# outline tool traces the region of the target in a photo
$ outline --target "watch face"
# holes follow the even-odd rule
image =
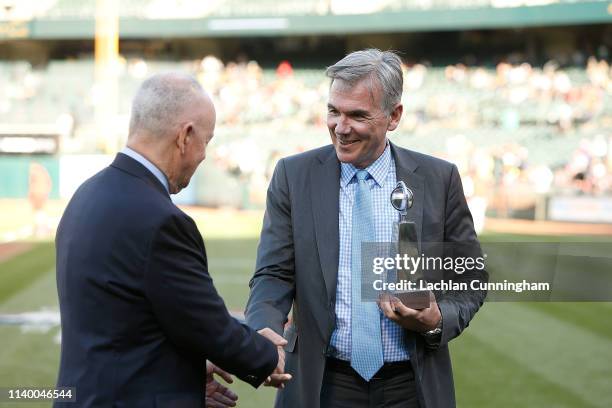
[[[435,329],[428,331],[424,333],[425,335],[430,336],[436,335],[440,333],[441,333],[442,329],[440,328],[435,328]]]

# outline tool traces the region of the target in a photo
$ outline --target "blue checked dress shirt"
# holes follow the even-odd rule
[[[336,317],[335,328],[332,334],[328,354],[341,360],[350,361],[351,357],[351,268],[352,255],[351,246],[352,211],[357,181],[355,175],[358,169],[351,164],[341,163],[339,207],[339,259],[335,307]],[[390,204],[390,195],[396,184],[395,163],[391,154],[388,142],[385,151],[377,160],[365,169],[371,176],[366,180],[371,190],[376,242],[392,242],[393,222],[399,220],[399,214]],[[404,331],[399,325],[387,318],[379,311],[384,362],[404,361],[410,358],[404,342]]]

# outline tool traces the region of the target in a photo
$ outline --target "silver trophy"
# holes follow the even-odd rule
[[[409,189],[403,181],[399,181],[390,196],[391,204],[400,214],[399,220],[394,223],[395,236],[397,240],[397,252],[400,257],[419,257],[418,242],[416,228],[416,224],[407,218],[408,210],[412,207],[414,200],[414,195],[411,189]],[[404,269],[398,269],[395,277],[397,283],[404,282],[413,282],[414,289],[410,289],[398,291],[395,291],[391,294],[401,300],[404,305],[413,309],[421,309],[429,307],[430,301],[430,295],[428,290],[420,290],[421,282],[424,282],[423,273],[420,269],[412,271]]]

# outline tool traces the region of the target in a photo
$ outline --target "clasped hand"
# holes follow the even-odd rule
[[[227,383],[233,383],[233,379],[231,375],[218,367],[207,360],[206,365],[206,408],[216,408],[235,407],[238,396],[232,391],[220,383],[215,379],[214,374],[221,376]]]
[[[233,383],[232,376],[212,363],[207,360],[206,367],[206,408],[218,408],[235,407],[238,397],[235,393],[220,383],[215,379],[214,374],[221,376],[228,383]],[[265,380],[264,385],[279,388],[284,388],[286,382],[292,379],[292,375],[284,373],[285,355],[283,347],[287,344],[286,340],[268,327],[258,331],[259,334],[265,337],[269,340],[277,347],[278,355],[278,361],[277,366],[271,375]]]
[[[264,382],[264,386],[269,386],[282,389],[288,381],[292,379],[291,374],[284,373],[285,359],[285,352],[283,348],[287,343],[287,340],[269,328],[265,328],[258,331],[259,334],[265,337],[273,343],[277,347],[278,353],[278,361],[276,369],[273,372]]]

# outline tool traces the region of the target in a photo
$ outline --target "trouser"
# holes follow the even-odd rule
[[[321,408],[419,408],[415,379],[411,364],[407,361],[403,362],[386,363],[374,376],[368,383],[351,367],[349,362],[328,357],[326,364],[321,393]]]

